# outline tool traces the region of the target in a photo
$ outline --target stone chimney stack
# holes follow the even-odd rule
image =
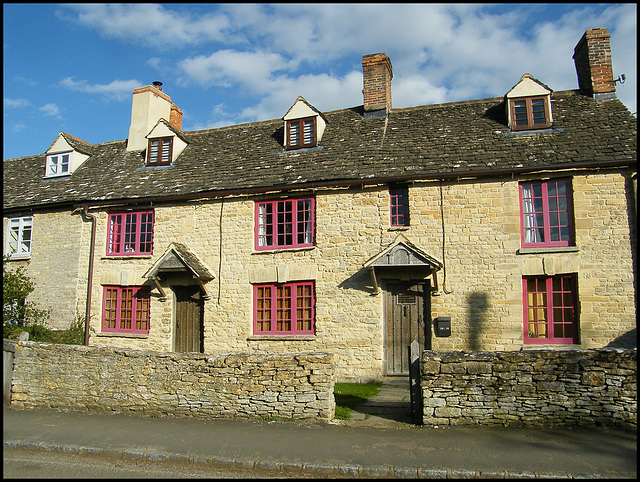
[[[172,124],[173,127],[181,131],[182,123],[182,111],[172,103],[171,98],[162,91],[162,82],[154,82],[153,84],[135,89],[133,93],[131,121],[127,146],[127,151],[143,150],[147,148],[148,142],[146,137],[160,119],[164,119]]]
[[[590,95],[596,100],[603,100],[615,98],[615,84],[613,75],[610,44],[610,35],[605,28],[595,28],[587,30],[575,48],[573,58],[575,63],[579,88]]]
[[[363,68],[363,89],[365,118],[382,117],[386,117],[392,105],[391,96],[391,82],[393,75],[391,62],[385,53],[377,53],[363,56],[362,64]]]

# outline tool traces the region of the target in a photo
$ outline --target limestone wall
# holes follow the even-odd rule
[[[213,355],[166,353],[137,350],[44,344],[26,341],[16,343],[15,348],[11,403],[13,407],[20,409],[48,408],[67,411],[108,412],[131,413],[150,416],[193,416],[203,418],[236,418],[257,419],[263,417],[276,417],[288,419],[329,421],[334,417],[334,360],[332,355],[317,353],[280,355],[260,354],[231,354]]]
[[[423,405],[423,424],[428,425],[502,425],[545,426],[599,424],[637,425],[637,350],[601,349],[564,351],[542,350],[515,352],[452,352],[440,353],[424,351],[421,361],[421,385]]]
[[[518,179],[495,179],[416,182],[409,185],[410,227],[392,229],[389,224],[389,193],[387,185],[300,191],[300,195],[316,197],[316,245],[310,248],[259,252],[254,248],[254,203],[277,195],[198,200],[181,203],[154,203],[155,223],[152,256],[106,257],[108,207],[91,209],[97,218],[94,272],[91,297],[90,345],[162,351],[173,351],[175,326],[172,280],[159,281],[168,296],[164,302],[154,284],[142,277],[175,241],[187,245],[216,277],[204,285],[209,296],[204,305],[204,348],[206,353],[255,353],[332,352],[336,358],[336,375],[340,380],[367,381],[385,375],[385,324],[384,293],[375,295],[370,275],[362,264],[383,250],[400,234],[445,265],[430,283],[439,287],[431,299],[431,317],[451,316],[451,337],[432,339],[432,350],[510,351],[524,348],[522,276],[577,273],[580,323],[579,349],[601,348],[636,326],[633,268],[634,239],[631,233],[624,173],[579,173],[572,175],[576,246],[566,250],[526,252],[521,249]],[[66,328],[76,310],[84,314],[91,223],[84,221],[79,213],[35,214],[33,252],[30,268],[38,290],[31,299],[42,306],[54,308],[54,322]],[[254,336],[252,282],[314,281],[315,285],[315,335],[290,337]],[[102,332],[103,286],[110,284],[134,286],[144,283],[152,288],[149,335],[106,334]],[[184,279],[180,284],[193,284],[194,280]]]

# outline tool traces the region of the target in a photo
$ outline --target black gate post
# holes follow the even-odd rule
[[[409,367],[410,389],[411,411],[412,420],[414,424],[421,425],[423,422],[422,395],[420,385],[420,350],[418,340],[413,340],[411,344],[408,348],[409,354]]]

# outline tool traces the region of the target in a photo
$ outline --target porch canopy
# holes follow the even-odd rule
[[[368,260],[363,266],[370,271],[375,293],[379,293],[381,289],[378,282],[381,275],[388,278],[406,279],[425,278],[433,274],[434,284],[437,289],[437,281],[435,273],[441,269],[443,265],[442,263],[419,248],[408,240],[404,235],[400,234],[396,238],[388,247]]]
[[[163,301],[167,299],[165,292],[159,283],[160,274],[182,273],[188,273],[194,278],[200,287],[204,295],[204,299],[209,299],[204,283],[216,278],[210,271],[187,246],[181,243],[172,242],[164,253],[142,277],[152,280],[160,293]]]

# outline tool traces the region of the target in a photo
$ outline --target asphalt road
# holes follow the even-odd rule
[[[48,478],[65,479],[73,478],[136,479],[178,478],[203,479],[227,479],[302,478],[304,474],[263,473],[251,470],[227,469],[223,470],[199,465],[184,465],[173,463],[167,463],[127,460],[57,452],[47,452],[16,449],[3,449],[3,478],[16,479]]]
[[[449,427],[440,429],[409,425],[405,428],[377,427],[312,423],[223,420],[202,420],[191,418],[153,418],[120,414],[92,414],[46,410],[15,410],[4,408],[3,413],[4,453],[16,449],[107,456],[133,462],[191,461],[202,468],[271,470],[279,475],[285,473],[324,475],[418,477],[538,478],[542,477],[637,478],[637,434],[636,430],[608,427]]]

